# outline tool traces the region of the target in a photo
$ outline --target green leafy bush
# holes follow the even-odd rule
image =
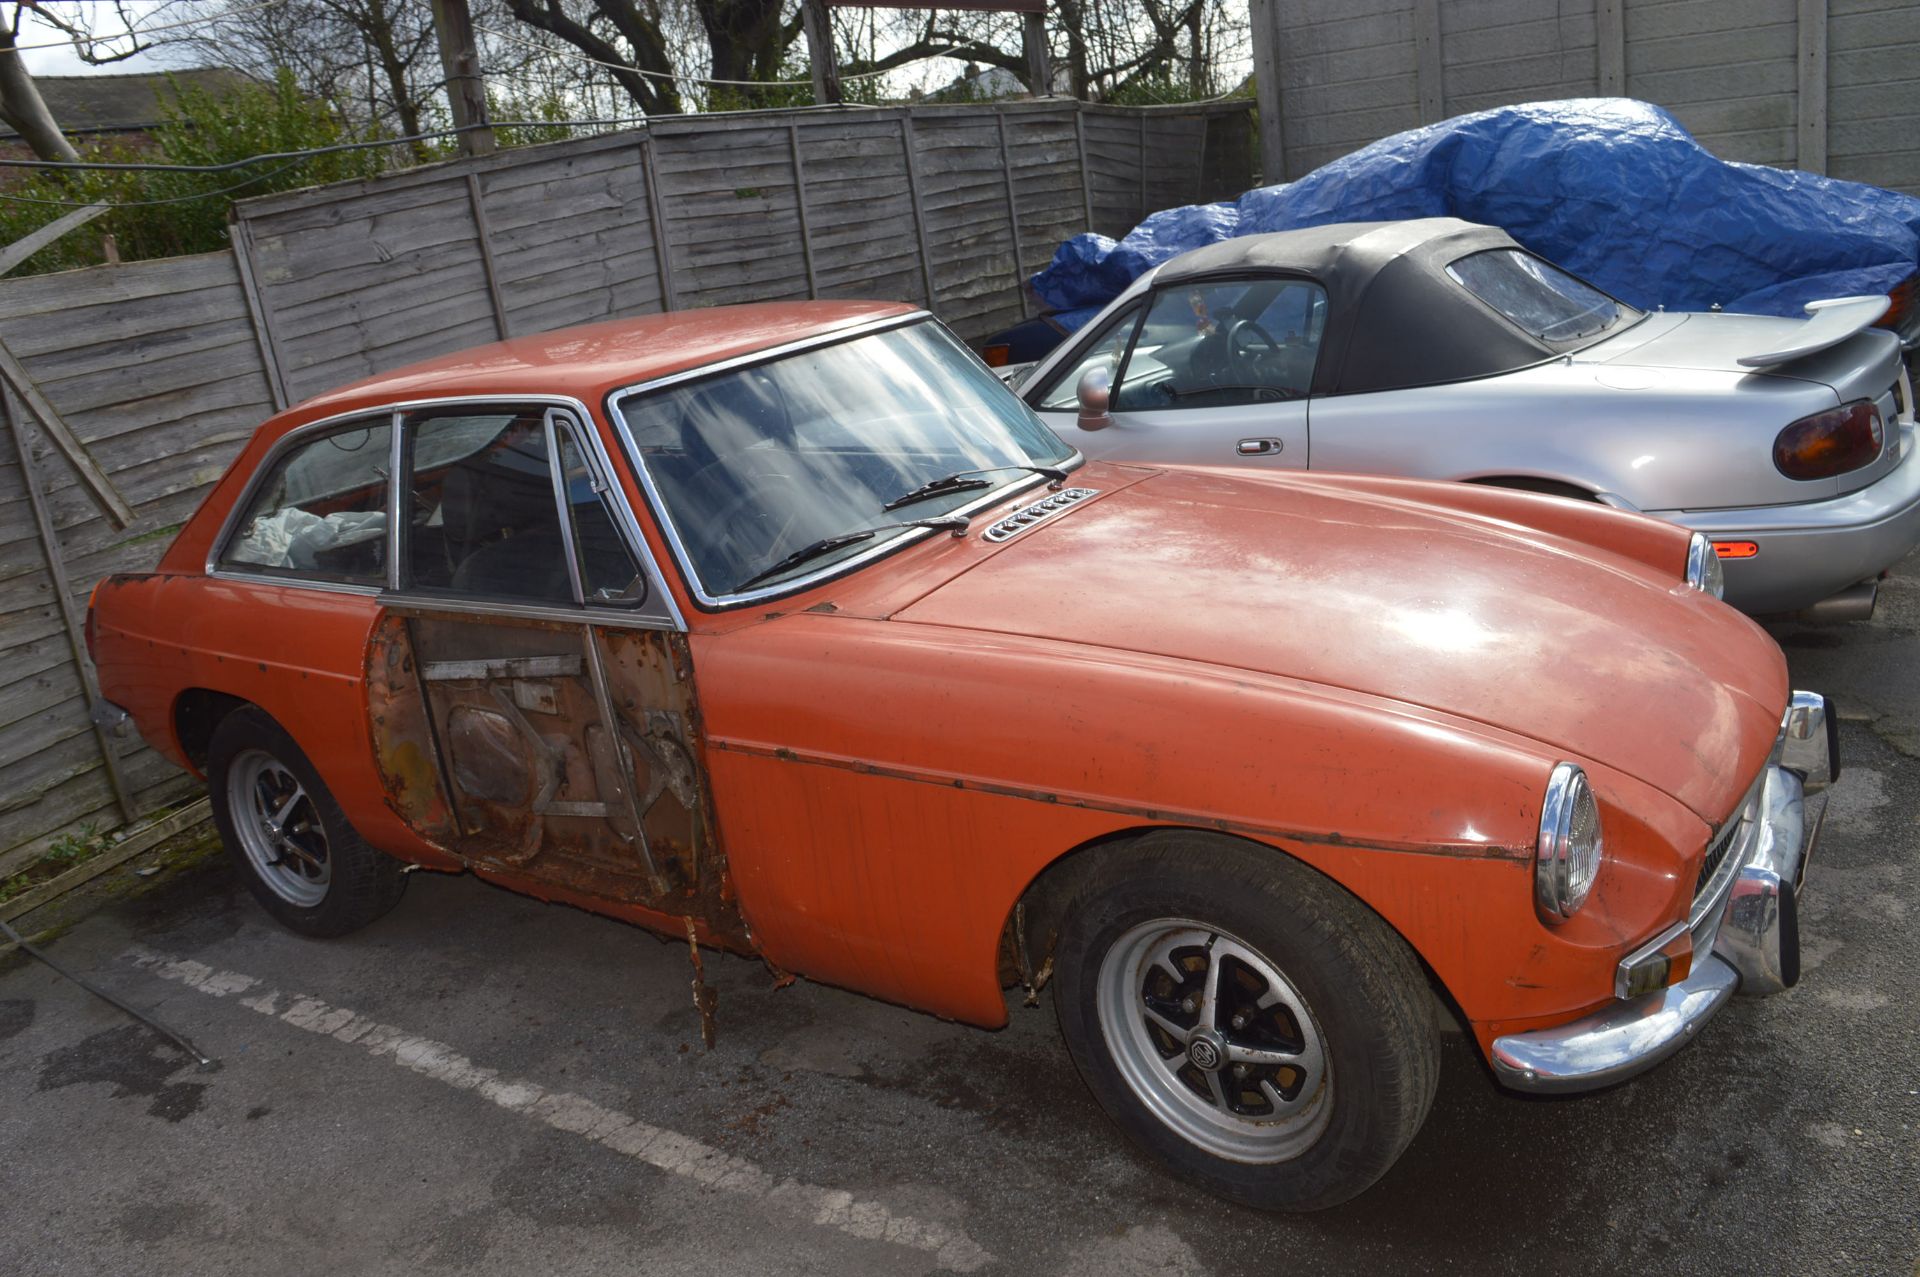
[[[69,206],[103,201],[121,206],[36,254],[16,273],[38,273],[96,264],[104,260],[103,235],[112,234],[121,257],[130,260],[212,251],[228,244],[227,210],[234,199],[378,173],[390,165],[396,146],[269,161],[217,173],[160,173],[122,170],[38,171],[27,182],[0,187],[0,244],[10,243],[65,214]],[[288,72],[273,81],[217,93],[174,82],[174,97],[161,97],[162,123],[152,132],[153,148],[138,151],[123,142],[92,146],[82,158],[102,162],[148,162],[204,165],[223,164],[263,154],[320,148],[357,140],[331,104],[304,96]]]

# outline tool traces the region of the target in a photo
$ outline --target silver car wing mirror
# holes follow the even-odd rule
[[[1081,429],[1091,431],[1104,429],[1114,424],[1109,412],[1111,395],[1111,370],[1105,367],[1094,367],[1083,374],[1078,383],[1076,393],[1078,404],[1077,424]]]

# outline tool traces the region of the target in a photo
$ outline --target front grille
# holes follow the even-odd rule
[[[1744,814],[1729,820],[1707,849],[1696,884],[1695,897],[1705,892],[1714,875],[1731,849]]]
[[[1696,882],[1694,911],[1699,911],[1704,901],[1719,885],[1718,878],[1729,857],[1744,846],[1757,814],[1765,772],[1764,768],[1732,813],[1715,834],[1708,846]]]

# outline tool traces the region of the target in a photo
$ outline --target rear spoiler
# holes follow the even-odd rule
[[[1813,301],[1806,304],[1807,320],[1787,335],[1786,342],[1769,351],[1740,357],[1736,361],[1743,367],[1762,368],[1786,363],[1835,346],[1877,323],[1889,311],[1890,299],[1882,294]]]

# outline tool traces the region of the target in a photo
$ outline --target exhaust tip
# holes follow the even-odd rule
[[[1876,579],[1860,582],[1793,614],[1792,618],[1803,622],[1828,623],[1864,621],[1870,619],[1875,611],[1879,581]]]

